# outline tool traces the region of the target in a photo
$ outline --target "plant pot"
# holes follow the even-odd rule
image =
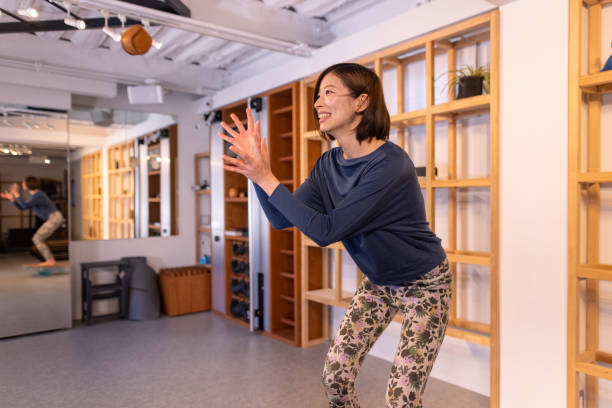
[[[457,94],[456,99],[460,99],[483,94],[483,84],[484,78],[480,76],[467,76],[459,78],[458,83]]]

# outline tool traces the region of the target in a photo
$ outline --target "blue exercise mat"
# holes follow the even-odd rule
[[[28,270],[36,271],[40,276],[48,276],[57,274],[61,274],[65,273],[65,269],[62,267],[24,267]]]

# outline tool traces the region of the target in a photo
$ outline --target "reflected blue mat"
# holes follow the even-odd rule
[[[64,268],[62,267],[25,267],[26,270],[30,270],[35,271],[41,276],[48,276],[58,274],[62,274],[66,272]]]

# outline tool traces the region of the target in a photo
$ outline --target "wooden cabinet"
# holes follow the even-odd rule
[[[600,297],[600,281],[612,281],[612,266],[606,258],[605,246],[601,244],[610,229],[605,216],[606,198],[609,194],[612,181],[612,171],[602,171],[607,164],[601,146],[609,142],[610,131],[606,132],[604,119],[605,113],[604,98],[612,92],[612,70],[600,72],[609,54],[601,55],[602,48],[609,50],[610,38],[602,38],[602,29],[612,13],[612,4],[607,0],[570,0],[569,53],[569,141],[568,270],[568,356],[567,408],[583,407],[592,408],[599,407],[599,379],[612,380],[612,350],[603,351],[600,342],[600,311],[603,301]],[[584,382],[580,378],[583,374]]]
[[[270,318],[269,331],[272,336],[295,346],[299,346],[301,326],[300,321],[300,233],[294,226],[283,230],[277,230],[269,226],[269,276],[268,281],[270,305]],[[293,83],[269,92],[267,109],[268,119],[268,144],[271,160],[271,169],[276,176],[292,193],[299,185],[299,87],[298,83]]]
[[[447,335],[489,348],[490,352],[490,407],[499,406],[499,85],[499,11],[496,10],[377,52],[355,61],[371,68],[382,80],[391,117],[391,140],[408,151],[415,165],[424,169],[424,176],[419,179],[426,206],[427,218],[432,230],[442,237],[454,276],[453,301]],[[306,347],[328,340],[328,306],[347,308],[353,293],[343,290],[342,253],[344,249],[340,241],[322,249],[307,237],[302,236],[301,270],[302,346]],[[300,89],[301,107],[301,168],[300,181],[305,180],[317,157],[331,146],[319,138],[311,107],[316,76],[302,80]],[[447,91],[435,79],[448,72],[451,81],[455,70],[465,63],[490,66],[490,93],[456,99],[454,90]],[[484,310],[477,318],[458,306],[472,300],[474,295],[459,288],[457,280],[467,281],[473,270],[490,283],[481,289],[489,293]],[[483,138],[480,151],[467,149],[465,139],[473,125],[479,129],[478,136]],[[482,218],[474,220],[465,215],[468,206]],[[464,237],[478,235],[479,248]],[[471,166],[475,162],[481,166],[476,173]],[[361,275],[357,269],[356,284],[360,285]],[[464,61],[470,53],[475,54],[472,61]],[[484,232],[477,234],[471,232],[476,228]]]

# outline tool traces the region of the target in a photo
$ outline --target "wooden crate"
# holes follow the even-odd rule
[[[209,268],[202,266],[186,266],[188,267],[169,268],[160,270],[160,283],[162,294],[164,308],[164,312],[169,316],[173,316],[210,310],[211,306],[211,280]]]

